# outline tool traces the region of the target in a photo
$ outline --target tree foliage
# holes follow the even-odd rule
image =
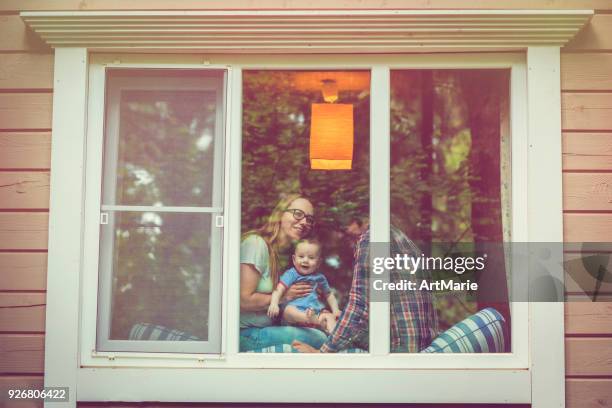
[[[499,239],[502,228],[501,214],[500,133],[500,101],[508,81],[506,72],[497,71],[486,74],[454,70],[430,70],[431,83],[424,87],[423,70],[391,71],[391,221],[415,241],[460,242],[467,243]],[[341,233],[351,219],[368,217],[370,198],[370,90],[350,91],[340,89],[338,103],[351,103],[354,108],[354,152],[352,169],[337,171],[310,170],[309,157],[310,117],[311,103],[323,103],[320,90],[297,90],[292,81],[293,71],[252,70],[243,72],[242,129],[242,194],[241,220],[243,232],[259,227],[265,222],[275,204],[283,195],[300,191],[314,203],[317,223],[316,233],[323,243],[326,261],[321,268],[342,298],[346,298],[352,279],[353,251]],[[133,324],[143,321],[187,331],[203,338],[207,337],[211,216],[204,214],[183,214],[123,212],[112,214],[112,223],[102,227],[103,242],[112,242],[112,338],[126,338]],[[124,94],[121,101],[120,134],[115,162],[110,154],[114,147],[106,145],[106,167],[116,168],[116,184],[111,188],[105,183],[104,204],[188,206],[211,206],[211,196],[216,102],[214,96],[195,90],[178,92],[138,91]],[[444,324],[451,325],[476,309],[476,299],[466,295],[461,298],[441,296],[436,303]],[[428,86],[432,102],[423,99]],[[503,269],[498,279],[506,278]]]
[[[102,246],[113,250],[111,262],[112,274],[111,339],[126,339],[133,325],[140,322],[152,323],[188,332],[202,339],[208,339],[211,214],[124,211],[111,213],[110,224],[102,226]],[[106,177],[115,172],[116,183],[104,185],[104,203],[122,205],[185,206],[211,207],[212,193],[216,97],[213,91],[146,91],[131,90],[122,92],[119,113],[119,139],[106,138]],[[116,143],[116,161],[112,160],[115,147],[110,143]]]
[[[256,228],[265,223],[272,209],[280,198],[293,192],[300,192],[312,201],[315,208],[316,224],[316,233],[322,241],[327,262],[322,265],[322,269],[330,281],[340,292],[341,296],[347,294],[352,275],[352,249],[338,234],[346,223],[356,217],[362,218],[369,216],[369,177],[370,173],[369,146],[370,129],[369,118],[369,91],[340,91],[338,103],[352,103],[354,107],[354,152],[352,170],[310,170],[309,152],[311,103],[323,103],[320,90],[311,91],[297,90],[292,84],[292,71],[246,71],[243,75],[242,215],[242,232]]]

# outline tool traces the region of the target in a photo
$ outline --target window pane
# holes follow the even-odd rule
[[[98,350],[127,351],[220,352],[222,236],[222,223],[217,222],[223,211],[224,72],[205,70],[152,70],[112,69],[107,75],[105,132],[99,270],[99,299]]]
[[[339,310],[346,309],[354,278],[354,247],[366,229],[369,212],[369,159],[370,73],[366,71],[266,71],[243,71],[242,204],[241,291],[240,351],[244,351],[301,340],[317,348],[327,340],[325,328],[332,329],[334,322],[328,327],[320,323],[325,314],[322,309],[333,310],[327,299],[327,287],[322,278],[318,278],[304,298],[286,303],[280,302],[279,316],[271,319],[266,314],[270,305],[271,293],[281,278],[290,287],[296,281],[310,281],[316,275],[324,276],[339,304]],[[350,328],[351,341],[346,347],[368,349],[368,332],[366,282],[352,302],[358,317]],[[305,236],[318,237],[319,244],[308,243],[303,249],[312,249],[319,264],[305,272],[300,268],[294,273],[283,274],[296,265],[292,258],[296,242]],[[359,271],[360,279],[366,280],[365,263]],[[309,215],[314,216],[314,225],[310,224]],[[275,351],[291,351],[278,346]],[[308,309],[313,309],[312,318]]]
[[[417,352],[428,346],[435,336],[488,307],[492,307],[504,317],[506,328],[510,327],[507,276],[502,243],[510,240],[509,206],[510,194],[509,142],[507,125],[508,111],[509,70],[393,70],[391,76],[391,218],[395,228],[415,243],[417,247],[408,252],[409,256],[437,258],[416,274],[403,274],[402,278],[407,278],[426,290],[391,291],[392,309],[404,311],[406,317],[392,320],[392,350],[398,352]],[[471,267],[465,273],[450,264],[459,265],[460,259],[476,258],[485,252],[490,256],[482,273]],[[456,282],[479,282],[479,290],[435,289],[431,282],[450,280]],[[474,318],[457,327],[459,331],[473,326]],[[467,337],[487,344],[480,332]],[[474,351],[491,351],[491,348],[476,346]],[[506,339],[506,349],[492,351],[509,351],[509,334]],[[444,267],[440,266],[440,260],[447,262]],[[500,330],[496,335],[503,337]]]
[[[149,81],[143,86],[137,81],[132,70],[128,76],[124,71],[111,72],[109,78],[111,106],[107,113],[108,136],[106,140],[105,181],[103,192],[103,203],[121,205],[199,206],[208,207],[212,206],[213,171],[216,134],[219,126],[221,77],[217,74],[211,78],[172,78],[174,82],[163,81],[157,83]]]
[[[112,271],[110,315],[110,340],[127,340],[133,327],[139,323],[150,323],[187,332],[201,340],[208,340],[209,300],[211,252],[211,214],[183,214],[152,212],[118,212],[111,214],[108,224],[102,226],[101,233],[102,237],[101,262],[107,263]]]

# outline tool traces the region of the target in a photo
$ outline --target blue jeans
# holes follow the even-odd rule
[[[248,351],[283,344],[290,344],[295,340],[308,344],[318,349],[327,339],[327,335],[323,332],[317,329],[311,328],[287,326],[270,326],[262,328],[246,328],[240,330],[240,339],[239,348],[240,352]]]

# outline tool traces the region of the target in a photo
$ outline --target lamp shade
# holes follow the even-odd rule
[[[337,81],[327,79],[322,81],[322,94],[325,102],[332,103],[338,101],[338,90]]]
[[[312,104],[311,119],[310,148],[310,155],[311,169],[326,170],[350,170],[352,167],[352,162],[354,138],[353,117],[353,104]]]

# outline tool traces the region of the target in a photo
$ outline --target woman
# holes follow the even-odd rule
[[[296,339],[317,348],[327,339],[323,332],[315,329],[286,326],[273,326],[274,322],[266,314],[271,299],[271,295],[283,270],[288,264],[288,257],[283,256],[290,250],[292,243],[309,235],[314,224],[313,207],[309,200],[297,194],[291,194],[277,203],[264,226],[246,233],[243,237],[241,245],[240,284],[240,306],[241,310],[240,325],[240,352],[282,344],[290,344]],[[306,284],[297,284],[291,286],[286,292],[283,300],[290,300],[310,293],[310,286]]]

